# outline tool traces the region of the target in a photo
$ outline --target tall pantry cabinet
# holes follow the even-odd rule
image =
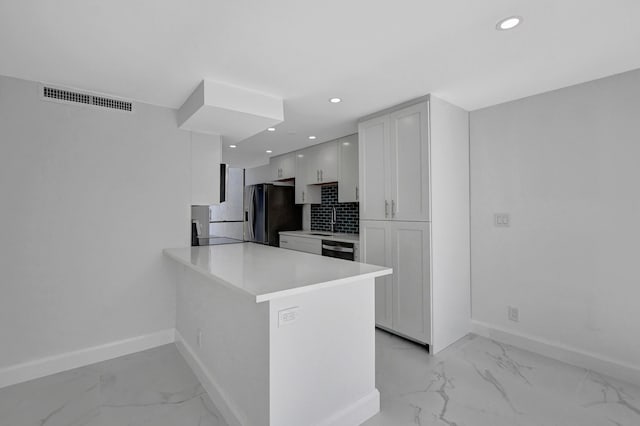
[[[431,353],[436,353],[468,333],[470,324],[469,193],[469,161],[468,112],[430,95],[364,118],[359,124],[360,243],[363,262],[393,267],[393,274],[376,280],[376,323],[379,327],[430,346]]]

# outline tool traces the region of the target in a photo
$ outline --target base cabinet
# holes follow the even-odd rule
[[[383,221],[360,221],[360,241],[362,262],[372,264],[383,266],[392,267],[391,254],[391,232],[389,222]],[[377,325],[390,329],[392,328],[392,284],[393,277],[397,274],[395,268],[393,274],[376,278],[375,291],[375,320]]]
[[[428,222],[374,221],[360,221],[360,229],[362,258],[364,262],[393,268],[393,276],[377,278],[375,299],[376,313],[376,324],[412,339],[427,344],[431,344],[430,256],[430,231]]]
[[[289,235],[284,235],[280,234],[279,246],[282,248],[305,252],[319,255],[322,254],[322,241],[318,239],[301,237]]]

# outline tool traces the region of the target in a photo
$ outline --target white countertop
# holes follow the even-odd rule
[[[165,249],[163,251],[165,255],[207,277],[212,278],[233,290],[237,290],[253,299],[258,303],[273,299],[333,286],[341,285],[365,278],[371,278],[391,274],[393,269],[384,267],[325,257],[307,253],[250,243]]]
[[[331,240],[344,242],[359,243],[359,234],[337,233],[333,233],[322,231],[282,231],[278,234],[283,235],[287,235],[303,237],[309,238]],[[313,234],[324,234],[322,235],[311,235]]]

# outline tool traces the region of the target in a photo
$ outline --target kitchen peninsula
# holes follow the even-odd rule
[[[251,243],[229,245],[164,249],[165,255],[183,265],[176,276],[177,284],[176,340],[179,348],[228,422],[233,425],[358,425],[379,411],[379,393],[375,387],[374,294],[374,278],[391,274],[391,269]]]

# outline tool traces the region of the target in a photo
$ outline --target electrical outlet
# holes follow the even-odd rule
[[[495,213],[494,216],[494,226],[499,227],[509,227],[510,225],[510,217],[508,213]]]
[[[198,347],[202,347],[203,333],[201,329],[197,329],[197,337],[196,335],[197,345]]]
[[[519,322],[519,309],[516,307],[508,306],[508,319],[511,321],[515,322]]]
[[[292,324],[298,320],[300,308],[298,307],[292,307],[278,311],[278,327],[281,327]]]

